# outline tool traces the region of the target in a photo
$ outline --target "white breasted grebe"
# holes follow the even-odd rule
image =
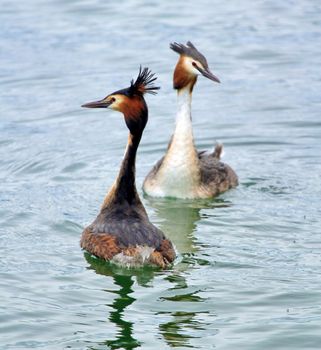
[[[143,191],[148,195],[156,197],[192,198],[208,198],[213,197],[229,189],[238,185],[238,179],[236,174],[231,167],[220,161],[223,146],[219,143],[211,154],[204,151],[198,152],[194,144],[191,115],[191,110],[192,92],[198,76],[200,74],[209,79],[219,83],[219,79],[209,70],[208,64],[206,59],[196,48],[191,42],[187,42],[186,46],[182,44],[173,43],[169,46],[173,51],[177,52],[180,56],[174,72],[173,81],[173,87],[178,91],[178,106],[175,131],[169,143],[165,156],[159,160],[144,180]]]
[[[117,179],[106,196],[99,214],[92,224],[84,229],[81,239],[81,247],[97,257],[128,267],[140,266],[146,264],[159,266],[163,268],[172,263],[176,255],[172,244],[159,229],[150,222],[145,209],[136,190],[135,179],[135,162],[137,150],[148,119],[148,109],[144,97],[145,92],[155,94],[159,87],[154,86],[153,82],[157,79],[147,68],[140,69],[135,83],[132,79],[130,87],[114,92],[101,100],[84,104],[82,107],[93,108],[110,108],[123,113],[126,124],[129,130],[128,142],[125,154]]]

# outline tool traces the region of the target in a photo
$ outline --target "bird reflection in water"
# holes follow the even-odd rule
[[[153,278],[155,270],[149,267],[138,269],[127,269],[114,265],[92,256],[88,253],[84,253],[85,258],[90,265],[89,268],[94,270],[98,274],[112,277],[115,285],[120,287],[115,291],[107,291],[109,292],[116,293],[117,297],[115,298],[110,306],[115,310],[109,314],[109,319],[119,330],[117,334],[116,339],[108,340],[104,342],[108,349],[125,349],[127,350],[134,349],[141,346],[141,343],[133,336],[133,323],[123,319],[125,309],[135,302],[136,299],[131,296],[133,292],[134,277],[136,277],[137,283],[143,286],[148,284]]]
[[[230,203],[220,198],[213,199],[193,200],[180,200],[172,199],[154,198],[145,196],[145,199],[150,207],[152,207],[155,211],[156,220],[158,219],[160,229],[167,234],[174,244],[179,254],[187,258],[194,255],[199,249],[199,247],[194,234],[197,228],[197,222],[203,217],[207,216],[201,213],[201,209],[214,209],[218,207],[226,207],[230,206]]]
[[[207,216],[200,211],[203,209],[214,209],[218,207],[228,207],[232,204],[220,198],[205,200],[184,200],[166,199],[146,197],[149,206],[153,207],[155,211],[157,219],[159,219],[159,227],[164,231],[174,244],[182,261],[174,266],[171,274],[165,278],[174,285],[169,289],[170,295],[160,298],[164,302],[162,306],[169,311],[161,311],[156,314],[162,317],[170,317],[169,321],[159,325],[159,331],[169,347],[192,347],[192,339],[199,338],[202,331],[209,327],[202,316],[209,313],[205,306],[200,305],[207,299],[200,296],[200,291],[197,286],[192,287],[188,286],[184,271],[189,269],[192,265],[200,264],[205,265],[210,263],[203,258],[199,258],[197,252],[202,249],[194,234],[197,228],[197,223],[203,217]],[[197,309],[196,313],[190,310]],[[218,331],[213,329],[213,334]]]
[[[191,343],[193,338],[199,338],[202,330],[207,328],[208,324],[202,320],[202,314],[209,314],[204,303],[204,308],[200,306],[206,299],[199,295],[201,291],[196,287],[189,287],[185,276],[185,271],[195,264],[208,264],[206,260],[197,257],[197,252],[202,249],[194,235],[198,221],[202,218],[201,209],[208,209],[231,205],[221,199],[189,201],[145,198],[150,206],[154,208],[159,222],[159,227],[165,232],[175,245],[178,252],[183,259],[168,270],[164,270],[165,277],[173,286],[165,291],[167,296],[160,296],[163,310],[154,313],[164,319],[171,319],[167,322],[162,322],[159,326],[159,332],[168,346],[173,347],[193,347]],[[136,299],[131,296],[134,291],[135,278],[138,284],[149,288],[157,270],[150,267],[134,269],[126,269],[94,257],[87,253],[83,253],[92,270],[99,274],[112,277],[115,285],[120,289],[107,292],[117,294],[111,305],[113,309],[108,318],[119,330],[115,339],[107,340],[103,343],[108,349],[134,349],[144,345],[135,338],[133,328],[134,324],[124,319],[125,309],[134,303]],[[195,303],[197,303],[197,312],[190,310],[195,309]],[[155,300],[156,304],[160,300]]]
[[[178,271],[167,277],[167,280],[174,284],[174,286],[168,290],[167,295],[161,298],[163,302],[162,306],[165,310],[157,313],[160,317],[168,319],[169,317],[169,322],[164,322],[159,325],[159,332],[169,347],[176,347],[193,348],[192,341],[194,339],[202,337],[202,331],[207,329],[210,325],[203,320],[209,317],[203,317],[204,314],[209,314],[205,303],[206,299],[199,295],[201,291],[195,285],[194,287],[188,286],[186,279],[182,271]]]

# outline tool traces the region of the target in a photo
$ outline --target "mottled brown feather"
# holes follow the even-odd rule
[[[94,255],[103,259],[108,260],[112,260],[113,256],[121,252],[121,248],[118,244],[116,237],[107,233],[95,234],[91,232],[90,228],[87,227],[83,232],[80,243],[81,247],[89,252]]]
[[[158,266],[162,268],[165,268],[166,266],[166,261],[160,252],[154,251],[150,256],[150,258],[149,259],[151,264],[154,265]]]
[[[170,263],[173,262],[176,256],[176,254],[172,244],[168,239],[164,239],[161,244],[159,248],[157,250],[161,255],[164,258]]]
[[[141,251],[141,247],[131,246],[125,247],[120,245],[116,236],[108,233],[93,233],[90,227],[87,227],[83,232],[80,243],[81,247],[89,252],[94,255],[105,260],[112,260],[115,255],[121,253],[129,257],[134,257],[139,256]],[[158,249],[151,253],[149,258],[148,263],[163,268],[169,264],[173,262],[176,256],[175,251],[170,241],[165,238]]]
[[[226,191],[231,188],[238,186],[238,178],[236,174],[232,168],[228,165],[220,161],[214,150],[214,154],[199,153],[200,166],[201,172],[201,183],[205,190],[208,190],[209,196],[215,196]],[[216,151],[219,153],[219,150]]]

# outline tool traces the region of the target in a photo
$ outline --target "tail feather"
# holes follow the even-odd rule
[[[216,143],[215,148],[212,154],[213,157],[219,160],[220,160],[222,155],[223,155],[223,144],[219,143]]]

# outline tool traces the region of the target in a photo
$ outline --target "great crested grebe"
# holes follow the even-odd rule
[[[93,108],[110,108],[123,113],[126,124],[129,130],[129,136],[126,150],[117,179],[106,196],[99,214],[92,224],[83,230],[81,241],[81,247],[95,256],[129,267],[147,264],[154,265],[164,268],[174,260],[176,255],[172,244],[159,229],[150,222],[145,209],[136,190],[135,179],[135,162],[137,150],[148,119],[148,109],[144,97],[145,92],[155,94],[159,87],[154,86],[153,82],[157,79],[147,68],[140,69],[135,83],[132,79],[130,87],[114,92],[101,100],[84,104],[82,107]]]
[[[178,106],[175,131],[169,143],[165,156],[159,160],[147,176],[144,182],[143,187],[144,192],[148,195],[158,197],[191,198],[210,198],[238,185],[238,179],[236,174],[231,167],[225,164],[220,161],[223,146],[218,144],[212,154],[204,151],[198,152],[194,144],[191,115],[191,108],[192,92],[198,76],[200,74],[215,82],[220,82],[218,78],[209,70],[208,64],[206,59],[196,48],[190,41],[186,45],[175,43],[170,44],[170,48],[180,55],[179,59],[174,72],[173,81],[173,87],[178,91]]]

